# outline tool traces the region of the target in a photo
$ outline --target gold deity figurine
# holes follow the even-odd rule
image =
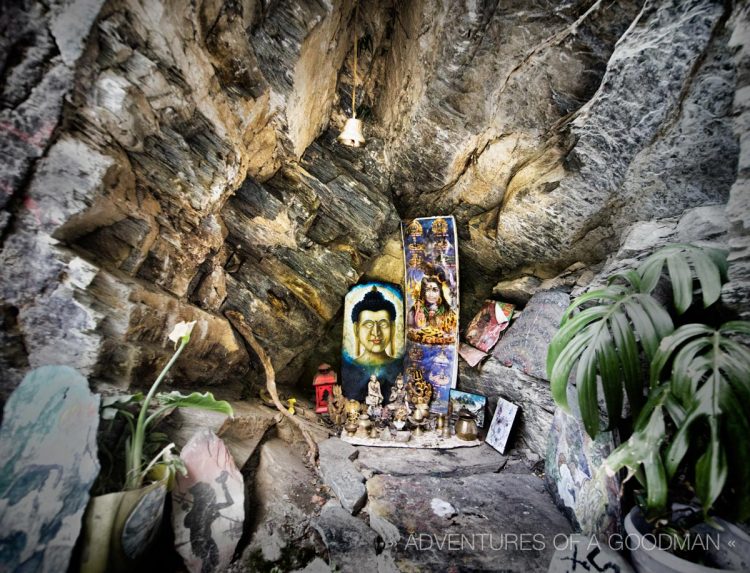
[[[346,418],[348,422],[357,423],[361,412],[362,406],[357,400],[347,400],[345,407]]]
[[[334,385],[332,388],[332,397],[328,402],[328,413],[331,420],[337,427],[343,424],[345,420],[345,413],[347,402],[346,398],[343,397],[341,385]]]

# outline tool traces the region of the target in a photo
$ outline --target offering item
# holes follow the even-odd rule
[[[383,401],[383,396],[379,382],[375,374],[371,374],[368,384],[368,394],[365,400],[368,407],[367,410],[369,415],[373,415],[377,409],[379,409]]]
[[[422,409],[417,408],[409,419],[409,420],[414,427],[413,434],[415,436],[420,436],[424,433],[422,428],[427,424],[427,417]]]
[[[408,399],[411,404],[422,409],[426,406],[428,409],[432,393],[432,385],[424,379],[421,371],[416,369],[413,373],[407,388]]]
[[[478,433],[478,428],[474,417],[468,409],[463,408],[459,411],[458,420],[455,426],[456,436],[460,439],[467,441],[472,441],[477,439]]]
[[[329,416],[331,420],[336,426],[340,426],[346,420],[346,410],[347,400],[343,397],[341,385],[334,385],[332,388],[332,399],[329,400],[327,406]]]

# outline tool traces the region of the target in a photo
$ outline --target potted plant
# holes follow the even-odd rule
[[[672,540],[672,548],[689,548],[691,537],[695,539],[695,521],[722,528],[741,540],[744,534],[715,519],[714,512],[742,522],[750,517],[750,350],[741,340],[750,333],[750,322],[733,320],[721,324],[722,312],[719,301],[727,269],[726,252],[712,248],[675,244],[659,249],[636,268],[610,277],[607,286],[581,295],[569,306],[548,350],[547,368],[554,400],[567,410],[567,388],[573,367],[582,424],[592,438],[599,432],[603,413],[609,428],[619,428],[627,439],[605,459],[603,470],[611,475],[625,467],[628,479],[634,476],[644,489],[636,494],[639,504],[626,518],[627,532],[635,534],[638,525],[655,540]],[[632,558],[644,570],[691,571],[689,562],[656,548],[648,539],[637,546],[651,550]],[[666,265],[671,289],[671,306],[660,302],[655,295]],[[684,491],[699,507],[685,511],[670,504]],[[743,570],[741,557],[722,565]],[[750,551],[746,535],[739,551]],[[707,559],[718,565],[727,556]],[[625,398],[631,415],[623,417]],[[603,395],[604,408],[600,409],[599,395]],[[694,302],[700,298],[703,310]]]
[[[82,573],[125,571],[131,568],[155,537],[161,523],[167,489],[171,487],[176,472],[186,473],[181,461],[174,452],[175,444],[159,445],[153,455],[153,445],[159,443],[160,435],[153,431],[160,419],[177,407],[200,408],[232,415],[232,407],[225,401],[216,401],[211,393],[192,393],[186,396],[178,392],[157,392],[161,383],[188,343],[195,322],[179,322],[168,336],[175,344],[175,352],[153,383],[145,397],[142,393],[102,399],[102,418],[112,420],[119,415],[127,421],[124,439],[124,471],[117,485],[121,490],[92,497],[84,517],[84,531],[80,569]]]

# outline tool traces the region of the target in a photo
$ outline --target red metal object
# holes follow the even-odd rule
[[[332,399],[333,387],[337,382],[337,375],[330,365],[323,363],[318,368],[318,373],[314,376],[313,383],[316,395],[316,413],[328,413],[328,401]]]

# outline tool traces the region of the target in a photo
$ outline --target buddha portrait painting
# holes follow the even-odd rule
[[[351,399],[364,400],[370,379],[373,374],[381,385],[383,395],[386,400],[397,376],[402,373],[402,362],[404,350],[404,319],[403,298],[400,290],[397,286],[384,283],[367,283],[353,287],[346,296],[344,314],[342,364],[342,383],[344,395]]]

